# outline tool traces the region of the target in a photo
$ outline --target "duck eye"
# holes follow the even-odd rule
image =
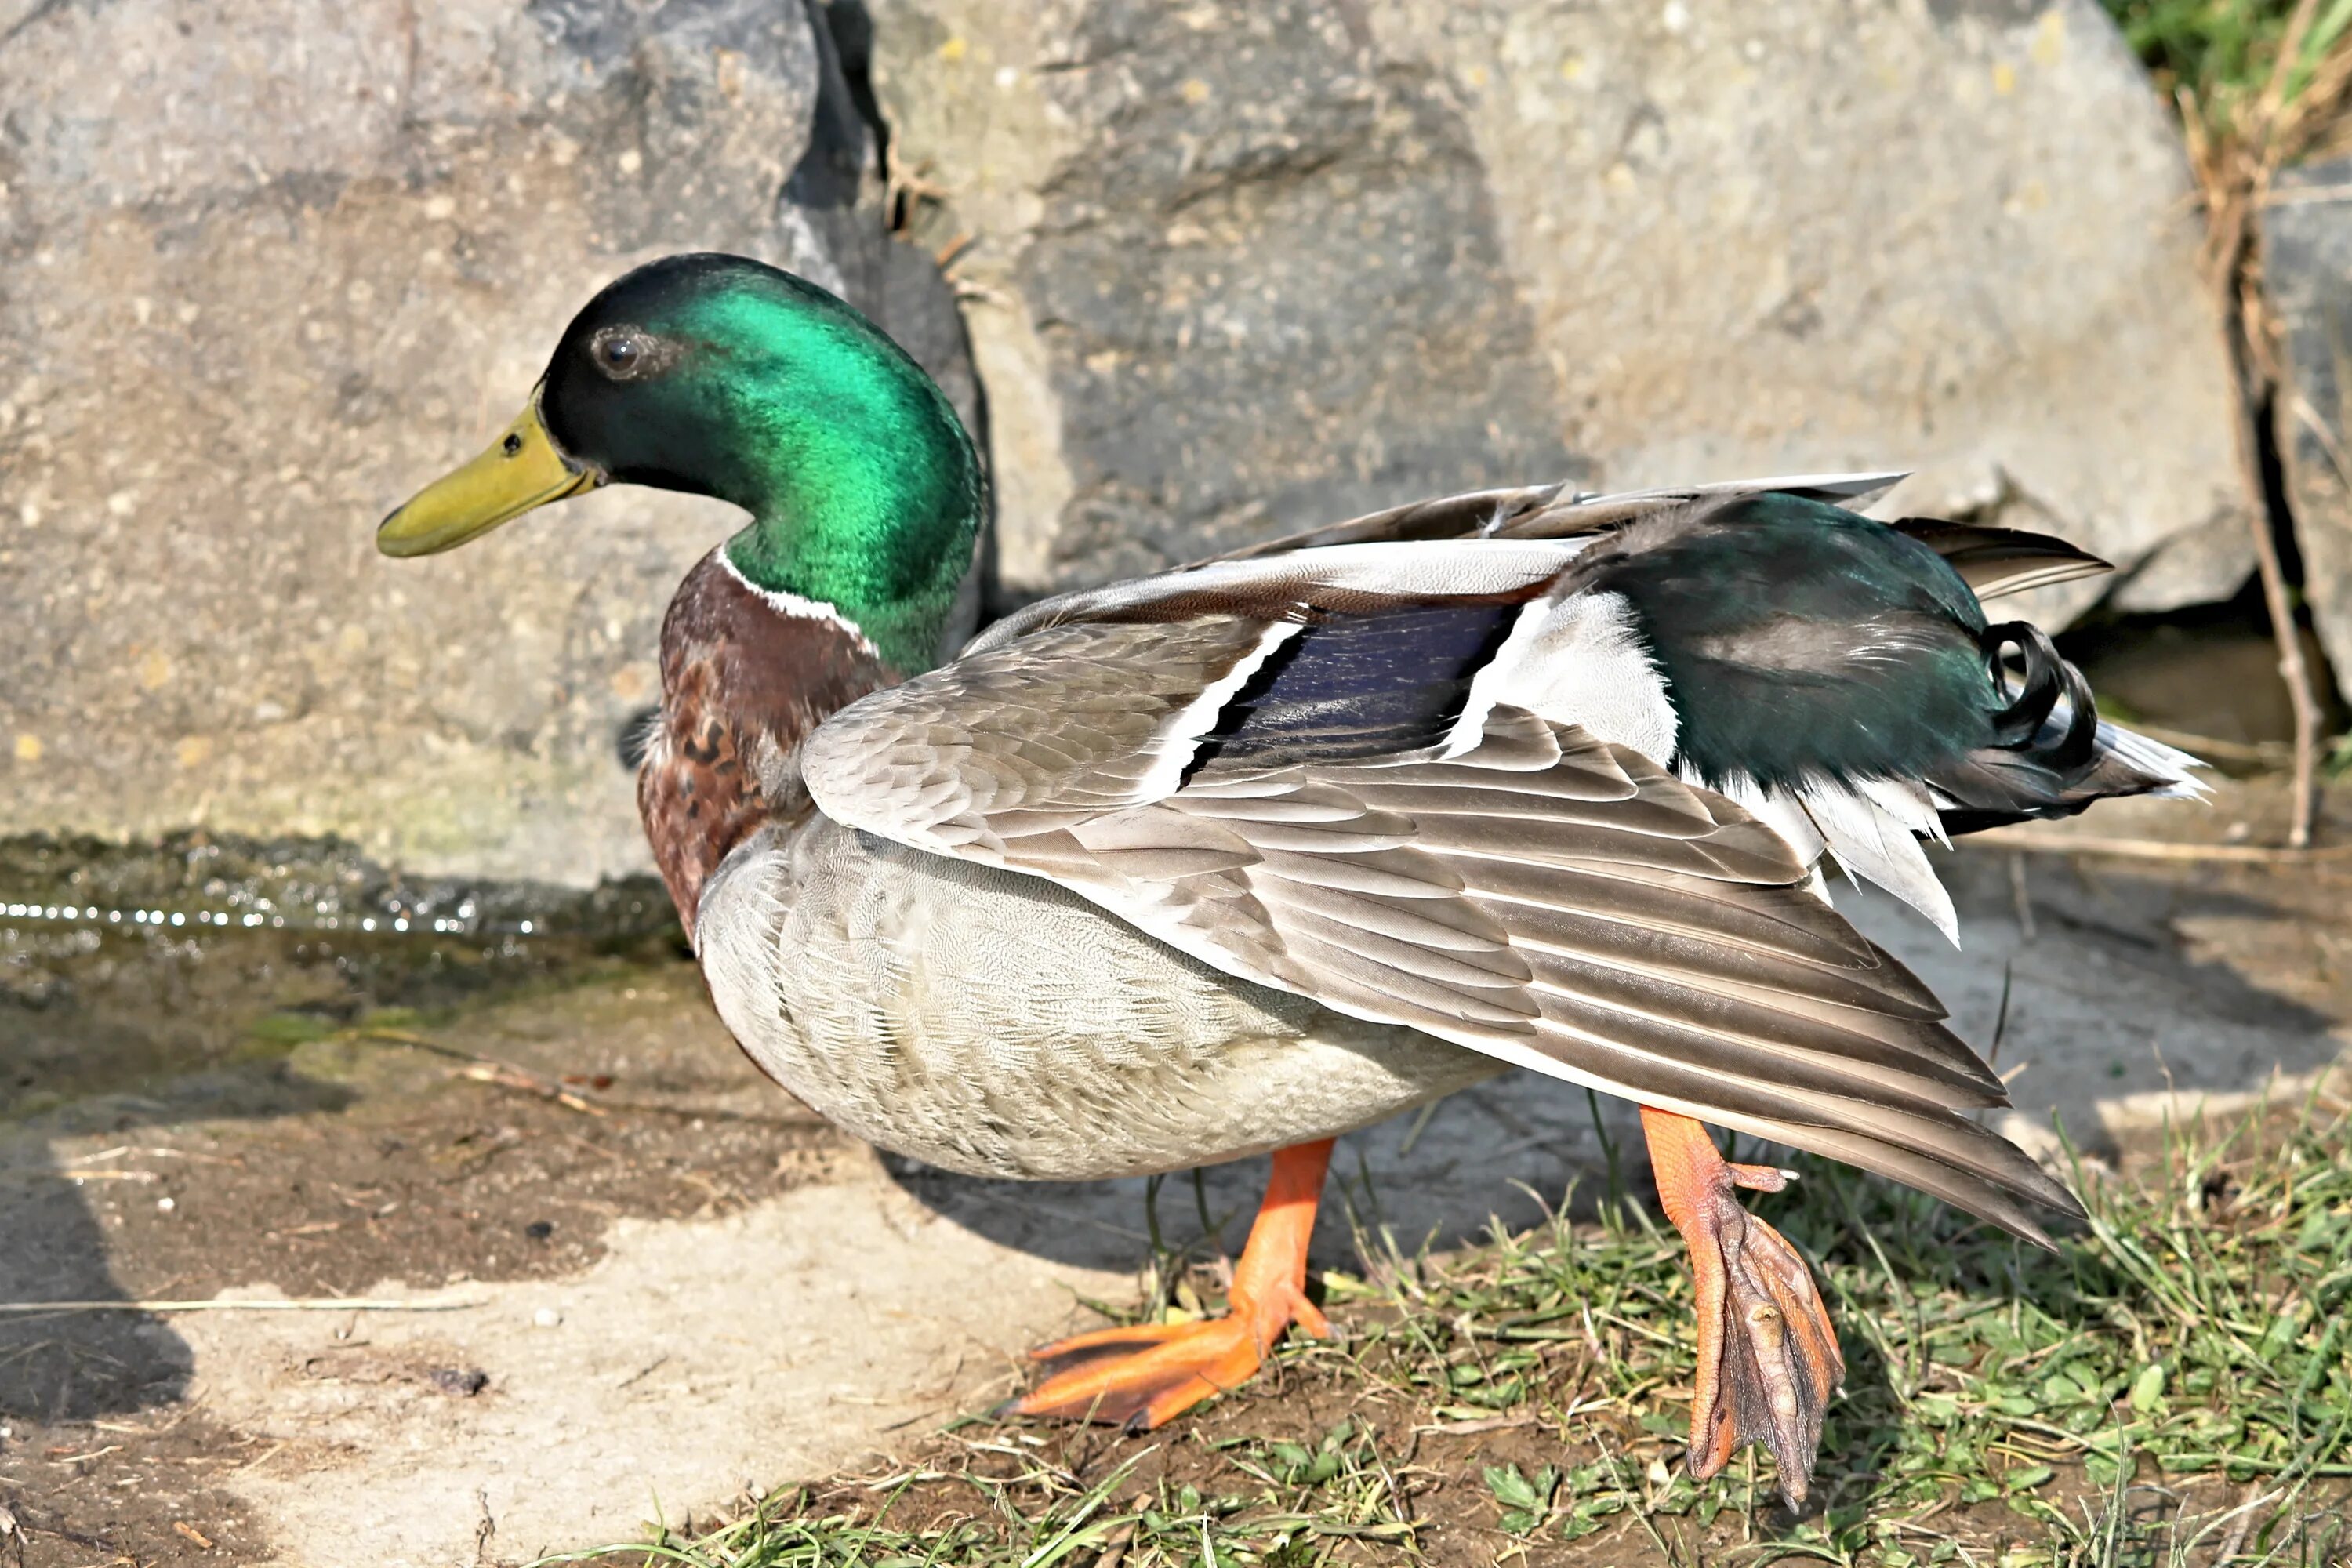
[[[592,354],[600,370],[614,380],[628,380],[641,373],[650,362],[649,346],[642,334],[631,329],[612,329],[599,334],[592,342]]]

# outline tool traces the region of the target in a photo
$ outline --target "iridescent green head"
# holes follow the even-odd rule
[[[605,289],[570,323],[526,411],[487,452],[413,498],[379,526],[379,548],[398,557],[446,550],[540,505],[612,481],[712,495],[744,508],[753,521],[723,546],[738,570],[758,586],[828,605],[858,626],[889,662],[907,674],[929,666],[969,563],[984,503],[980,465],[969,437],[939,388],[904,352],[847,304],[803,279],[744,258],[701,253],[667,258],[632,271]]]

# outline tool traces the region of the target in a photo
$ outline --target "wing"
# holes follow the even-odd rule
[[[1784,838],[1732,800],[1675,777],[1642,749],[1545,719],[1479,688],[1523,616],[1573,563],[1573,550],[1543,561],[1519,551],[1475,568],[1462,595],[1382,599],[1368,584],[1297,589],[1328,563],[1281,563],[1297,596],[1172,619],[1163,596],[1129,595],[1101,620],[1063,617],[845,709],[809,739],[802,761],[813,796],[837,821],[917,847],[1055,879],[1170,944],[1236,975],[1293,991],[1359,1017],[1409,1026],[1536,1070],[1860,1164],[2038,1239],[2030,1204],[2074,1208],[2063,1187],[1963,1112],[2006,1102],[1999,1083],[1948,1028],[1931,994],[1809,889],[1809,868]]]
[[[1790,494],[1836,504],[1862,504],[1906,478],[1901,472],[1791,476],[1612,493],[1574,491],[1563,483],[1476,491],[1409,504],[1250,546],[1213,559],[1219,561],[1245,560],[1338,544],[1496,538],[1537,540],[1588,537],[1660,512],[1767,493]]]
[[[1491,489],[1411,504],[1257,544],[1215,558],[1222,562],[1258,559],[1332,544],[1475,539],[1563,540],[1594,538],[1646,518],[1768,495],[1786,495],[1843,506],[1862,506],[1908,477],[1897,471],[1788,476],[1609,494],[1573,491],[1563,484]],[[2111,563],[2052,535],[1931,518],[1902,518],[1885,525],[1932,548],[1952,566],[1980,599],[1990,599],[2112,571]]]
[[[1988,670],[2002,649],[1986,642],[1980,600],[2106,570],[2106,563],[2050,536],[1927,518],[1881,523],[1845,510],[1900,480],[1898,473],[1796,476],[1594,496],[1554,485],[1472,492],[1390,510],[1153,577],[1042,600],[994,624],[965,649],[982,653],[1053,626],[1093,619],[1173,618],[1221,605],[1285,615],[1284,605],[1346,590],[1358,608],[1412,602],[1411,589],[1552,604],[1559,623],[1507,647],[1484,702],[1509,701],[1640,751],[1762,816],[1811,864],[1827,849],[1849,874],[1891,890],[1958,942],[1958,916],[1920,841],[2073,810],[2103,795],[2189,791],[2188,759],[2120,731],[2101,731],[2091,751],[2067,743],[2066,725],[1993,727],[2001,701]]]

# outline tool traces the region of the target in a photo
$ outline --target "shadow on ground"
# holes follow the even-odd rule
[[[115,1158],[62,1166],[47,1156],[46,1140],[0,1140],[0,1418],[21,1417],[56,1425],[146,1409],[184,1397],[194,1362],[187,1344],[162,1316],[142,1311],[91,1310],[92,1304],[136,1300],[116,1277],[108,1230],[120,1223],[123,1205],[163,1202]],[[237,1092],[212,1095],[210,1114],[288,1115],[341,1110],[352,1097],[334,1086],[310,1083],[280,1069],[265,1069]],[[84,1106],[84,1124],[134,1145],[143,1129],[176,1120],[173,1107],[117,1100],[110,1107]],[[53,1313],[20,1310],[47,1301],[78,1304]],[[231,1112],[229,1105],[257,1102],[261,1108]]]
[[[157,1130],[330,1116],[355,1102],[353,1088],[304,1075],[287,1060],[299,1042],[328,1030],[558,984],[564,974],[625,952],[661,953],[667,910],[652,886],[618,885],[584,896],[523,889],[480,896],[458,885],[401,879],[334,842],[261,843],[188,833],[148,848],[27,837],[0,843],[0,889],[18,913],[0,923],[0,1415],[58,1425],[150,1409],[184,1397],[193,1361],[186,1341],[161,1316],[127,1310],[21,1311],[46,1302],[98,1303],[217,1289],[209,1279],[151,1271],[133,1292],[116,1267],[130,1216],[174,1205],[148,1153],[183,1162],[204,1157],[183,1149],[148,1150]],[[68,1164],[52,1152],[68,1142],[78,1150]]]

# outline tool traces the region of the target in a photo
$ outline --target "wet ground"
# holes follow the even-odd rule
[[[594,899],[402,885],[338,850],[187,841],[163,858],[22,847],[0,854],[0,1503],[29,1564],[163,1561],[477,1564],[629,1536],[642,1519],[707,1510],[741,1489],[862,1464],[1011,1389],[1021,1346],[1087,1320],[1081,1300],[1130,1294],[1154,1225],[1172,1242],[1218,1225],[1237,1244],[1262,1165],[1163,1184],[1149,1217],[1142,1183],[1064,1187],[972,1183],[885,1164],[761,1080],[718,1026],[650,887],[612,889]],[[1840,897],[1941,993],[1963,1034],[2018,1069],[2019,1132],[2045,1137],[2052,1111],[2095,1152],[2178,1094],[2240,1094],[2335,1059],[2352,1020],[2352,863],[2295,869],[2068,858],[1974,847],[1948,862],[1965,920],[1965,953],[1879,899]],[[1581,1093],[1513,1077],[1343,1145],[1318,1255],[1349,1265],[1351,1225],[1442,1244],[1533,1212],[1601,1163],[1602,1146]],[[2102,812],[2100,834],[2263,842],[2278,826],[2277,790],[2231,784],[2214,811],[2154,805]],[[2352,843],[2352,797],[2336,800],[2334,841]]]

